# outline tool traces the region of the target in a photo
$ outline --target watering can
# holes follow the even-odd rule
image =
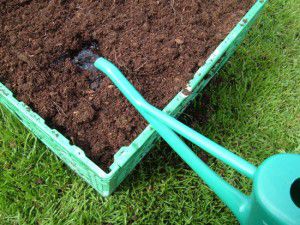
[[[280,154],[272,156],[264,161],[259,167],[256,167],[244,159],[238,156],[177,120],[166,113],[149,104],[127,79],[115,65],[104,58],[100,57],[94,62],[94,66],[109,77],[110,79],[124,95],[129,101],[171,147],[197,174],[216,194],[229,208],[241,224],[260,224],[264,225],[287,224],[296,224],[300,225],[300,155],[294,154]],[[178,134],[185,138],[215,157],[239,172],[253,181],[252,193],[248,196],[239,191],[224,180],[204,163],[179,137]]]

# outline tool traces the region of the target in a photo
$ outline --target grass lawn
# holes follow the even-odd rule
[[[174,152],[163,143],[158,144],[126,179],[111,197],[104,199],[69,169],[29,132],[7,111],[0,107],[0,224],[125,224],[129,223],[140,224],[230,224],[237,223],[234,217],[221,201],[210,190],[179,158]],[[182,120],[209,137],[256,165],[273,154],[286,152],[300,153],[300,43],[300,0],[278,0],[271,1],[241,47],[220,73],[218,82],[214,81],[205,89],[206,95],[210,96],[208,105],[204,108],[199,107],[204,97],[196,99],[191,109],[195,114],[204,115],[207,119],[206,123],[197,121],[197,116],[182,115]],[[251,192],[251,182],[212,158],[207,163],[233,185],[246,193]],[[197,152],[202,151],[195,148]]]

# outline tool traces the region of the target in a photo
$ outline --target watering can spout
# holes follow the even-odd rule
[[[118,88],[158,133],[171,147],[197,174],[218,196],[231,210],[241,224],[259,224],[263,225],[270,224],[300,224],[300,155],[285,154],[271,157],[264,162],[257,168],[250,163],[180,122],[166,113],[156,108],[147,102],[118,69],[110,62],[103,58],[100,58],[95,61],[94,66],[107,75]],[[247,177],[253,180],[253,189],[250,198],[232,186],[211,169],[181,140],[177,134],[185,138]]]
[[[251,179],[256,170],[256,167],[214,142],[190,128],[148,103],[126,78],[116,66],[104,58],[99,58],[94,63],[95,67],[107,75],[118,88],[142,115],[153,127],[182,159],[187,163],[222,200],[232,211],[238,218],[243,214],[240,212],[247,208],[248,197],[243,194],[234,188],[211,169],[180,139],[176,133],[181,135],[217,158]]]

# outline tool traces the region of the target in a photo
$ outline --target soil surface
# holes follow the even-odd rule
[[[57,129],[74,143],[82,148],[91,159],[104,169],[111,164],[113,154],[122,146],[127,145],[145,128],[146,123],[105,76],[84,70],[74,64],[74,58],[82,49],[89,49],[99,55],[106,57],[118,66],[148,101],[160,108],[164,107],[187,83],[209,55],[242,17],[255,1],[251,0],[190,0],[104,0],[100,1],[92,0],[1,0],[0,5],[0,81],[13,91],[18,99],[23,101],[44,118],[49,126]]]

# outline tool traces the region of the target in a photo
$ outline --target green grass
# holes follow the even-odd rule
[[[111,197],[103,198],[99,195],[61,162],[11,115],[1,107],[0,115],[0,224],[125,224],[129,223],[142,224],[228,224],[237,223],[231,213],[199,178],[163,143],[159,144],[126,179]],[[184,114],[182,119],[204,134],[258,166],[266,158],[274,154],[283,152],[300,153],[300,108],[299,104],[300,94],[300,41],[300,2],[296,0],[277,0],[270,3],[244,43],[219,75],[223,82],[212,82],[205,91],[210,97],[209,105],[205,110],[198,107],[201,98],[196,99],[193,110],[200,114],[207,114],[208,121],[199,123],[194,117]],[[251,190],[251,182],[210,157],[209,165],[239,189],[247,193]]]

